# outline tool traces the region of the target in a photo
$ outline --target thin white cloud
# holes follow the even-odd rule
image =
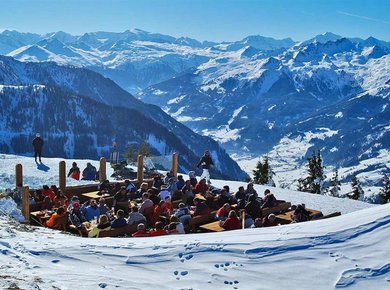
[[[345,15],[348,16],[357,18],[366,20],[380,23],[390,25],[390,22],[378,19],[365,16],[354,14],[348,12],[340,11],[335,11],[339,14]]]

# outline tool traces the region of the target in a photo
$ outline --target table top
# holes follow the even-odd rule
[[[292,210],[281,214],[277,215],[276,216],[277,221],[282,222],[286,222],[288,223],[292,222],[292,216],[294,212],[294,210]],[[311,212],[310,215],[310,217],[321,214],[321,211],[306,208],[307,211]]]
[[[98,191],[94,191],[92,192],[91,192],[80,194],[84,197],[91,199],[97,199],[103,196],[98,194],[100,192]]]
[[[208,231],[217,232],[221,232],[226,230],[224,228],[220,226],[220,221],[216,221],[214,222],[203,225],[200,226],[200,228]]]

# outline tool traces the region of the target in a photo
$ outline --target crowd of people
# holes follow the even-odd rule
[[[137,226],[137,231],[131,236],[135,237],[156,236],[170,234],[181,234],[188,233],[191,229],[189,225],[192,218],[198,216],[209,215],[215,212],[215,220],[220,220],[220,226],[227,230],[232,230],[253,227],[268,227],[278,225],[274,214],[262,216],[262,209],[276,207],[280,202],[269,189],[265,190],[264,195],[259,197],[252,182],[245,186],[240,186],[236,192],[231,192],[230,187],[226,185],[219,189],[214,187],[207,183],[207,177],[198,179],[193,172],[189,172],[188,178],[184,179],[183,175],[176,176],[170,171],[163,175],[156,175],[151,183],[144,182],[138,187],[128,179],[123,182],[110,183],[107,179],[99,185],[99,192],[102,196],[98,201],[94,199],[82,202],[76,194],[69,199],[62,191],[55,186],[44,185],[42,189],[36,190],[30,197],[31,204],[37,203],[41,204],[41,210],[55,212],[46,223],[47,227],[59,228],[55,221],[67,216],[69,224],[88,233],[89,237],[97,237],[101,231],[124,227],[130,225]],[[298,222],[310,220],[310,213],[301,205],[297,205],[293,215],[293,221]],[[109,206],[106,200],[110,199]],[[75,162],[73,168],[77,168]]]

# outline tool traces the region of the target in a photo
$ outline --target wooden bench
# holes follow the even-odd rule
[[[127,225],[123,227],[119,228],[111,229],[106,231],[102,231],[99,233],[99,237],[115,237],[127,235],[131,235],[137,231],[137,228],[138,224],[133,224],[131,225]]]
[[[224,228],[220,226],[220,221],[216,221],[214,222],[213,222],[199,226],[200,229],[210,232],[221,232],[226,230]]]
[[[291,207],[291,203],[289,202],[283,202],[274,207],[270,208],[265,208],[261,209],[261,217],[264,217],[272,213],[277,213],[281,212],[286,211]]]
[[[294,211],[295,210],[293,210],[277,215],[276,216],[276,221],[281,224],[288,224],[292,222],[292,218]],[[305,209],[310,212],[310,218],[314,218],[318,216],[322,216],[322,212],[317,210],[311,209]]]
[[[334,217],[342,215],[341,214],[341,212],[334,212],[327,215],[324,215],[320,217],[319,217],[315,220],[325,219]]]
[[[216,215],[216,211],[213,211],[209,214],[197,216],[192,217],[189,221],[189,230],[192,231],[196,231],[197,227],[211,222],[215,220]]]

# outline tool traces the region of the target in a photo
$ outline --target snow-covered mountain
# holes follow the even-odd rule
[[[164,155],[178,152],[183,171],[193,170],[204,150],[209,149],[216,163],[216,174],[228,176],[235,179],[243,179],[246,175],[219,145],[213,139],[198,135],[169,116],[156,106],[144,104],[110,80],[94,72],[84,69],[57,65],[53,63],[27,63],[19,62],[9,57],[0,56],[0,108],[2,117],[0,121],[0,147],[2,153],[31,153],[31,139],[36,132],[41,132],[46,143],[44,155],[51,156],[94,158],[107,155],[113,140],[122,145],[122,152],[128,142],[142,143],[145,139],[151,144],[154,155]]]
[[[291,162],[290,169],[297,174],[296,167],[302,175],[306,156],[315,148],[323,151],[325,163],[330,171],[336,168],[345,168],[344,182],[350,181],[352,173],[360,175],[365,186],[380,185],[383,173],[389,173],[389,165],[383,158],[390,150],[388,131],[390,124],[389,118],[383,117],[388,114],[390,69],[390,50],[386,43],[380,41],[339,38],[333,35],[327,36],[336,40],[326,41],[326,37],[317,37],[315,41],[298,44],[277,55],[272,55],[262,52],[247,54],[247,48],[228,53],[221,57],[213,59],[191,71],[172,79],[150,87],[138,94],[139,99],[159,105],[167,112],[196,131],[220,141],[229,153],[235,153],[238,159],[246,154],[253,157],[263,154],[269,154],[276,169],[282,176],[279,181],[285,185],[292,185],[301,175],[289,176],[282,165],[287,158],[291,143],[285,141],[298,138],[298,143],[305,143]],[[254,169],[255,162],[251,162],[251,168],[246,167],[248,172]],[[357,166],[368,162],[370,166]],[[349,168],[356,166],[355,171]],[[240,164],[245,165],[245,159]]]
[[[249,46],[257,50],[272,50],[290,47],[294,42],[290,39],[277,40],[260,36],[249,36],[240,41],[219,44],[207,41],[202,42],[186,37],[177,38],[161,34],[148,32],[138,29],[132,29],[120,33],[106,32],[100,32],[86,33],[80,36],[73,36],[62,31],[43,35],[20,33],[16,31],[6,31],[0,34],[0,53],[10,56],[23,61],[54,61],[58,63],[87,67],[112,79],[128,91],[133,93],[149,86],[169,79],[190,69],[198,66],[229,51]]]
[[[30,34],[24,45],[7,53],[11,56],[24,60],[39,61],[50,60],[63,64],[88,67],[114,80],[128,91],[134,92],[144,88],[137,96],[141,100],[159,106],[170,115],[199,133],[209,136],[216,140],[246,168],[247,172],[251,172],[259,155],[264,154],[275,156],[273,162],[280,171],[286,169],[283,165],[287,157],[280,154],[289,152],[283,142],[293,136],[316,136],[318,132],[354,132],[354,118],[347,117],[350,113],[338,110],[338,106],[347,109],[349,100],[366,93],[374,97],[377,92],[385,92],[390,79],[390,68],[389,61],[390,43],[370,37],[364,40],[359,38],[347,38],[328,32],[298,43],[289,39],[277,40],[260,36],[250,36],[235,42],[223,43],[201,42],[186,37],[179,38],[135,29],[119,33],[103,32],[87,33],[81,36],[72,36],[63,32],[51,33],[42,36],[32,44]],[[352,172],[349,168],[367,162],[377,164],[378,171],[372,171],[372,167],[356,170],[366,186],[380,183],[381,174],[389,171],[378,156],[382,156],[389,148],[380,131],[390,125],[385,119],[380,126],[365,126],[360,134],[347,134],[352,140],[339,149],[328,136],[324,142],[318,142],[317,137],[305,139],[307,144],[292,161],[291,167],[303,172],[305,157],[314,148],[324,150],[325,163],[329,170],[346,168],[345,182],[350,179]],[[353,148],[364,134],[380,138],[369,143],[383,145],[372,148],[370,156],[362,153],[366,150]],[[300,176],[291,173],[291,178],[285,179],[289,174],[285,174],[279,182],[292,185]],[[360,111],[359,120],[371,120],[370,110]],[[6,36],[15,35],[16,40],[22,42],[24,35],[8,31]],[[345,116],[343,123],[340,118],[332,119],[323,114]],[[388,97],[384,93],[382,105],[387,108]],[[360,151],[357,156],[349,154]],[[364,106],[372,104],[367,100]],[[339,135],[333,134],[335,141]],[[373,181],[373,172],[377,172]]]

